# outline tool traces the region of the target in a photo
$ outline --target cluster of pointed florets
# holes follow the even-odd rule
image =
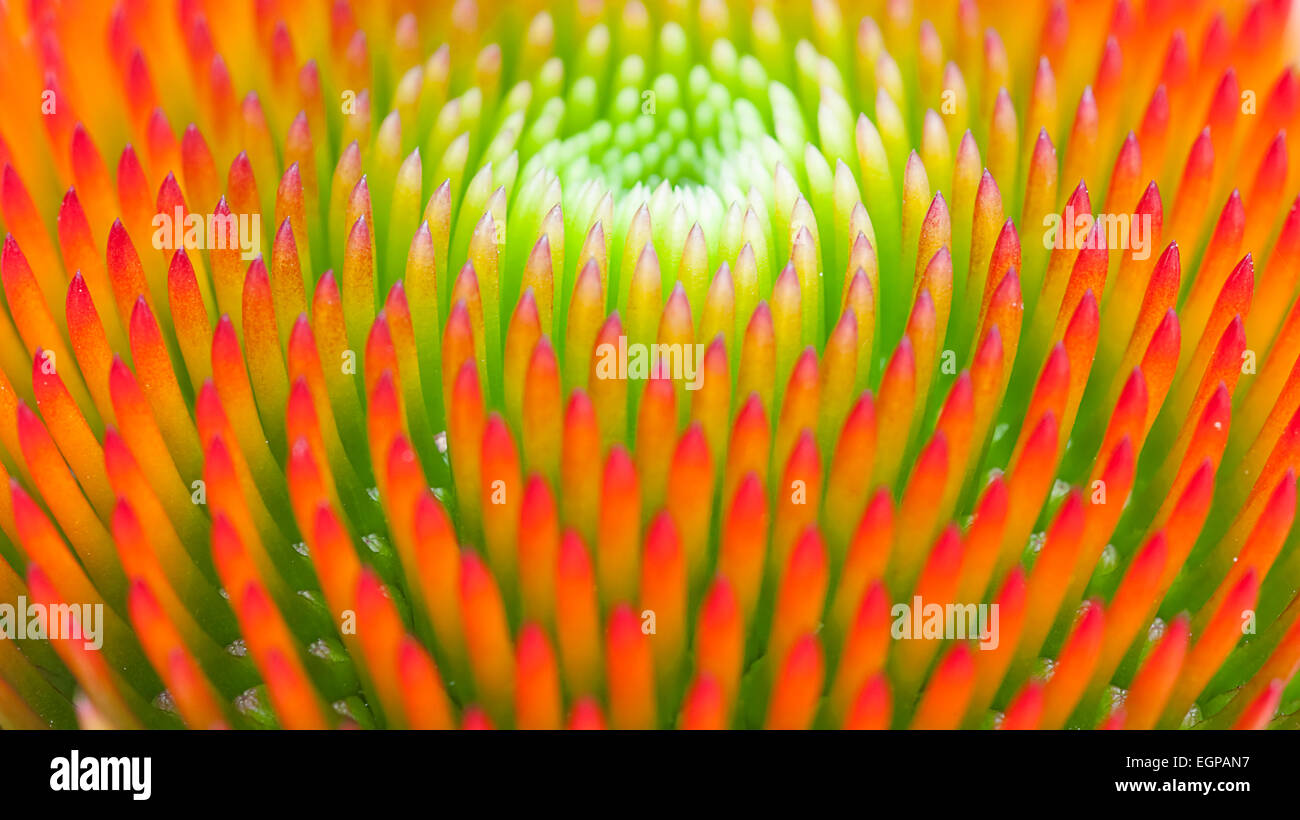
[[[42,0],[8,7],[0,24],[0,281],[0,717],[0,727],[519,727],[1297,727],[1300,558],[1293,529],[1300,444],[1300,174],[1288,151],[1300,117],[1300,78],[1289,66],[1289,0],[1187,5],[1166,0],[1011,3],[816,0],[803,9],[767,1],[298,3],[148,0],[72,8]]]

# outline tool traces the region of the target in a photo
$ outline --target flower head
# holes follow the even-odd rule
[[[159,0],[108,5],[11,4],[0,27],[0,211],[4,310],[0,321],[0,600],[0,726],[245,727],[1254,727],[1296,725],[1300,567],[1294,528],[1300,445],[1300,186],[1287,147],[1300,107],[1284,34],[1291,3],[975,3],[851,3],[621,2],[239,4]]]

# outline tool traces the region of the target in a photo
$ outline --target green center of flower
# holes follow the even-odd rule
[[[628,56],[616,68],[610,83],[603,85],[591,76],[576,78],[567,95],[547,100],[530,132],[538,147],[525,169],[525,176],[543,166],[555,169],[566,190],[598,179],[609,191],[647,194],[664,184],[682,190],[689,200],[707,199],[720,213],[724,203],[744,199],[752,184],[770,176],[770,166],[781,150],[772,136],[771,101],[765,72],[754,56],[738,56],[730,42],[719,41],[706,64],[698,63],[683,72],[659,60],[663,72],[651,77],[645,60],[639,55]],[[789,114],[801,116],[796,106]]]

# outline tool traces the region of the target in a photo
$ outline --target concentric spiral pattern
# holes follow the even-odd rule
[[[1300,130],[1300,77],[1288,66],[1291,2],[901,0],[512,2],[119,0],[114,6],[33,0],[6,5],[0,32],[0,279],[0,474],[0,727],[714,727],[1298,727],[1300,700],[1300,551],[1294,530],[1300,425],[1300,178],[1288,144]]]

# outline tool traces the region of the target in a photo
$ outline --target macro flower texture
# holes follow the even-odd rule
[[[0,728],[929,728],[1300,728],[1300,535],[1294,526],[1300,447],[1300,174],[1287,136],[1300,134],[1300,85],[1291,1],[1059,0],[810,0],[432,0],[13,0],[0,27]]]

